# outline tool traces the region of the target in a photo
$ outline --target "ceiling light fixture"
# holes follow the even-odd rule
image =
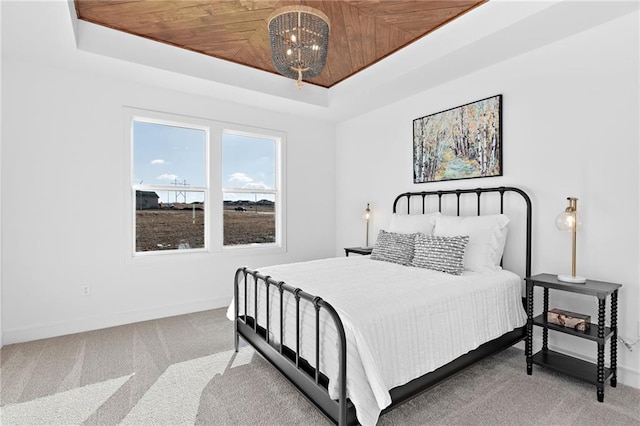
[[[325,65],[328,47],[329,27],[329,21],[327,16],[319,10],[306,6],[299,5],[280,8],[271,14],[268,21],[272,58],[275,66],[279,73],[286,77],[297,80],[296,87],[301,88],[303,79],[315,77],[321,73]]]

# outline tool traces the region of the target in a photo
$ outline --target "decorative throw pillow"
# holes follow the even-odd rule
[[[392,233],[380,230],[372,251],[371,259],[397,263],[403,265],[410,265],[413,257],[415,234],[408,234]]]
[[[445,236],[468,235],[469,239],[464,260],[464,268],[471,271],[484,272],[498,270],[506,242],[508,217],[503,214],[475,216],[449,216],[443,215],[437,216],[433,234],[437,236]]]
[[[388,232],[409,234],[414,233],[421,233],[429,235],[433,233],[433,229],[435,224],[436,216],[440,215],[439,211],[434,213],[422,214],[400,214],[394,213],[391,218],[389,226]]]
[[[414,256],[412,262],[412,266],[429,269],[456,275],[460,275],[464,270],[463,261],[466,247],[469,241],[469,236],[454,236],[450,237],[419,234],[415,237]]]

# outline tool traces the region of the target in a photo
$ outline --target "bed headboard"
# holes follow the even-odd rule
[[[509,212],[505,212],[505,195],[513,193],[519,195],[526,207],[525,236],[525,276],[531,276],[532,220],[532,206],[530,197],[521,189],[513,187],[495,187],[491,188],[461,189],[428,191],[402,193],[395,198],[393,205],[393,213],[397,213],[399,204],[405,203],[408,214],[415,210],[417,200],[418,208],[421,204],[421,213],[423,214],[435,211],[442,212],[445,205],[450,207],[452,198],[455,207],[456,215],[461,216],[461,211],[466,210],[466,215],[481,215],[483,210],[487,210],[487,204],[482,205],[482,201],[493,204],[490,208],[493,213],[503,213],[509,216]],[[471,209],[469,204],[464,202],[470,198],[473,200],[475,194],[476,201]],[[427,206],[433,206],[437,201],[437,210],[433,208],[427,209]],[[493,194],[482,199],[482,195],[488,193]]]

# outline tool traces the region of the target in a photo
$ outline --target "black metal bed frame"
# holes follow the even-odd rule
[[[234,278],[234,297],[235,319],[234,324],[235,348],[238,352],[240,336],[252,346],[280,372],[331,421],[341,426],[357,424],[355,408],[347,396],[347,385],[346,381],[347,361],[346,337],[342,321],[333,307],[321,298],[247,268],[238,268]],[[524,339],[527,333],[525,325],[484,344],[437,369],[406,384],[390,390],[392,403],[380,413],[385,413],[486,357],[505,349]],[[526,242],[525,277],[531,275],[532,206],[530,198],[523,190],[511,187],[486,188],[409,192],[398,195],[393,204],[393,213],[397,212],[398,201],[407,198],[407,212],[411,213],[411,198],[422,197],[422,214],[426,213],[426,197],[438,196],[438,211],[442,212],[442,200],[444,196],[457,196],[457,215],[460,216],[460,201],[463,194],[475,194],[477,198],[477,216],[481,215],[481,195],[485,193],[498,193],[500,197],[500,213],[504,213],[504,195],[509,192],[518,193],[526,203]],[[265,286],[267,296],[271,286],[276,286],[280,299],[279,325],[284,324],[283,301],[284,292],[292,294],[296,302],[296,348],[291,347],[271,341],[270,304],[268,296],[263,306],[258,306],[258,285]],[[314,367],[319,365],[320,341],[320,310],[325,311],[333,321],[338,334],[338,383],[339,397],[337,401],[331,398],[327,390],[328,378]],[[315,364],[311,364],[300,355],[300,301],[312,304],[315,310]],[[247,288],[251,281],[254,287],[253,310],[255,317],[248,316],[248,303]],[[239,287],[242,281],[244,285],[244,315],[240,315]],[[258,308],[266,310],[266,324],[258,324]],[[280,326],[279,342],[283,342],[283,327]],[[522,302],[526,307],[526,297]]]

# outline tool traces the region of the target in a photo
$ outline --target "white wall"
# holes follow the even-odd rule
[[[197,96],[120,81],[107,77],[54,68],[40,63],[5,57],[2,66],[2,207],[3,243],[2,274],[4,342],[10,343],[223,306],[231,300],[234,270],[240,266],[260,267],[264,265],[333,256],[335,244],[335,133],[332,125]],[[125,255],[130,230],[125,229],[125,187],[129,166],[125,160],[123,106],[127,106],[212,119],[287,132],[287,254],[223,254],[163,256],[152,262],[131,262]],[[91,285],[91,296],[81,296],[80,285]]]
[[[3,345],[2,320],[2,250],[2,198],[0,195],[0,347],[4,346]],[[2,106],[0,101],[0,193],[1,195],[2,181]],[[2,60],[0,55],[0,81],[1,83],[2,77]],[[2,7],[0,4],[0,22],[2,22]],[[2,99],[2,84],[0,83],[0,99]],[[0,30],[0,46],[2,43],[2,36]]]
[[[619,310],[619,332],[628,342],[637,340],[639,304],[639,230],[638,211],[639,75],[638,14],[634,13],[427,91],[362,116],[340,123],[337,127],[337,254],[343,247],[361,244],[364,239],[364,224],[359,217],[367,202],[371,202],[374,213],[372,236],[387,225],[394,197],[401,192],[445,188],[511,185],[526,189],[533,199],[534,221],[533,273],[565,273],[570,271],[570,239],[554,227],[555,216],[565,208],[567,195],[578,197],[585,225],[578,238],[578,272],[590,278],[621,283]],[[430,114],[496,94],[503,94],[503,177],[420,185],[412,185],[412,120]],[[640,346],[632,353],[619,345],[620,381],[640,388]],[[597,316],[596,298],[552,292],[552,305]],[[596,344],[551,332],[550,343],[593,361],[596,354]]]
[[[148,75],[148,81],[158,81],[160,74],[174,91],[124,81],[123,73],[135,70],[138,82],[144,70],[74,49],[70,25],[56,25],[43,33],[28,26],[41,24],[34,18],[67,15],[57,8],[6,20],[14,29],[11,53],[22,52],[25,56],[13,57],[2,44],[2,155],[0,162],[2,193],[1,329],[4,344],[220,306],[230,300],[232,271],[239,265],[257,266],[343,254],[342,247],[364,244],[364,225],[360,218],[367,201],[374,207],[372,236],[387,223],[393,198],[400,192],[421,189],[508,185],[524,187],[532,196],[534,204],[534,273],[548,271],[553,273],[568,271],[570,243],[553,225],[554,216],[566,206],[566,196],[578,196],[586,227],[579,237],[578,271],[592,278],[620,282],[620,332],[628,340],[636,340],[640,294],[637,280],[640,257],[638,211],[639,112],[638,16],[628,16],[426,91],[384,108],[341,123],[335,126],[175,90],[184,81],[167,73]],[[281,255],[208,255],[132,263],[122,255],[127,244],[123,190],[125,176],[122,105],[203,117],[287,132],[288,253]],[[498,93],[504,95],[504,177],[414,186],[411,182],[411,121],[419,117]],[[640,345],[632,355],[620,345],[621,379],[640,388]],[[595,303],[577,296],[558,294],[557,306],[595,315]],[[591,343],[553,337],[552,343],[592,359],[596,350]],[[101,208],[87,208],[80,194],[99,196]],[[75,60],[91,63],[95,72],[75,71]],[[80,296],[80,285],[91,284],[92,296]],[[188,80],[190,93],[200,82]],[[50,61],[63,64],[64,69],[48,65]],[[40,11],[48,3],[33,6]]]

